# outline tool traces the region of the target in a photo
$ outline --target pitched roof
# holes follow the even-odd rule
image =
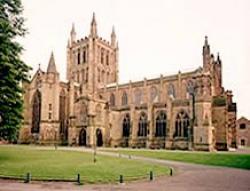
[[[55,62],[53,53],[52,51],[49,62],[47,69],[47,73],[57,73]]]

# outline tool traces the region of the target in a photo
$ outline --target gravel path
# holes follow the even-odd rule
[[[6,180],[0,180],[0,191],[68,191],[72,190],[105,191],[112,191],[116,190],[129,191],[136,191],[140,190],[147,191],[151,190],[164,191],[186,191],[190,190],[195,191],[239,191],[250,191],[250,171],[246,170],[231,168],[217,167],[191,164],[179,162],[153,159],[142,157],[138,157],[132,156],[132,160],[135,159],[164,165],[174,167],[175,171],[174,176],[170,177],[166,176],[157,178],[153,181],[149,181],[147,180],[129,183],[121,184],[91,185],[87,185],[79,186],[72,183],[46,182],[33,182],[29,184],[25,184],[21,182]],[[59,148],[65,150],[71,150],[88,152],[92,152],[92,150],[88,149],[83,150],[82,148]],[[98,150],[98,154],[113,156],[118,156],[118,154],[99,151]],[[119,156],[128,158],[128,155],[123,155]]]

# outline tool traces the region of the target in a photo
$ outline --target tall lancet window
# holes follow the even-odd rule
[[[138,136],[141,137],[146,137],[147,135],[147,117],[146,113],[142,112],[139,119],[138,126]]]
[[[34,94],[33,98],[32,115],[32,122],[31,133],[39,133],[40,129],[41,112],[41,94],[39,90],[37,90]]]
[[[183,137],[187,138],[188,136],[188,129],[190,125],[190,121],[189,117],[187,113],[183,111],[182,111],[178,113],[176,117],[175,124],[175,130],[174,137]]]
[[[156,118],[156,129],[155,136],[158,137],[165,137],[166,135],[167,121],[167,117],[165,112],[161,111],[162,112],[159,112]]]

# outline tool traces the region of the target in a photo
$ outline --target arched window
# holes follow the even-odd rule
[[[83,50],[83,63],[86,63],[86,50]]]
[[[106,82],[105,81],[105,71],[103,70],[102,69],[101,78],[102,83]]]
[[[101,49],[101,64],[105,63],[104,62],[104,51],[105,50]]]
[[[153,86],[152,88],[151,86],[150,93],[150,101],[153,102],[157,102],[158,100],[158,92],[157,88]]]
[[[165,137],[166,135],[167,121],[167,117],[165,112],[161,111],[162,112],[159,112],[156,118],[156,129],[155,136],[158,137]]]
[[[78,50],[77,57],[77,63],[79,66],[80,62],[80,50]]]
[[[125,92],[123,92],[122,99],[122,104],[123,106],[128,104],[128,100],[127,93]]]
[[[115,106],[115,95],[112,93],[110,96],[110,106]]]
[[[109,80],[110,76],[109,72],[107,72],[107,76],[106,79],[107,77],[106,82],[109,83]]]
[[[174,98],[176,97],[175,88],[173,84],[169,84],[167,92],[169,97]]]
[[[134,101],[136,105],[140,105],[142,102],[142,97],[143,99],[142,95],[142,91],[140,89],[136,89],[134,93]]]
[[[60,134],[64,140],[65,139],[67,138],[66,120],[66,111],[65,113],[66,107],[65,109],[66,103],[66,97],[65,92],[63,89],[60,93],[59,102],[59,113],[60,129]]]
[[[86,82],[88,82],[88,71],[89,71],[87,67],[86,69]]]
[[[109,65],[109,54],[107,52],[106,59],[106,65]]]
[[[142,112],[139,119],[138,126],[138,136],[141,137],[146,137],[147,135],[147,117],[146,113]]]
[[[31,133],[39,133],[40,128],[41,112],[41,95],[40,91],[37,90],[34,94],[33,99],[32,116],[32,124]]]
[[[123,137],[129,137],[130,135],[130,115],[128,114],[126,114],[123,120],[122,127],[123,125]]]
[[[182,111],[178,113],[176,117],[175,124],[175,130],[174,137],[183,137],[187,138],[188,136],[188,129],[190,125],[190,121],[189,117],[186,112]]]
[[[99,67],[97,70],[98,75],[97,79],[98,77],[98,82],[102,81],[101,80],[101,75]]]

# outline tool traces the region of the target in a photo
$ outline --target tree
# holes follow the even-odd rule
[[[23,117],[22,118],[23,104],[23,93],[22,82],[28,81],[28,73],[31,68],[22,61],[20,57],[23,49],[21,45],[17,42],[17,38],[25,36],[26,30],[23,25],[24,25],[24,19],[22,15],[23,8],[22,10],[21,0],[0,0],[0,114],[1,118],[0,125],[0,139],[4,139],[6,140],[13,141],[17,139],[18,130],[21,126]]]

